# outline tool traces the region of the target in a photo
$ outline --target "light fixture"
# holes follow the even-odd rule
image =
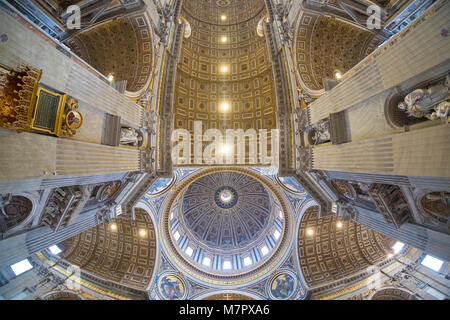
[[[335,78],[335,79],[340,80],[342,78],[342,74],[339,70],[335,70],[334,74]]]
[[[230,104],[227,102],[222,102],[220,105],[220,111],[224,112],[228,112],[230,109]]]
[[[56,255],[62,252],[62,250],[56,245],[52,245],[54,246],[49,247],[50,252],[55,255]]]
[[[336,225],[338,229],[339,228],[342,228],[343,224],[341,221],[338,221]]]
[[[115,79],[114,78],[113,74],[109,74],[107,78],[109,82],[111,82]]]
[[[113,231],[117,230],[117,225],[118,224],[114,223],[110,225],[110,229]]]
[[[226,36],[222,36],[221,38],[221,42],[224,43],[225,43],[229,40],[228,39]]]
[[[220,66],[220,69],[221,73],[228,73],[229,71],[229,66],[227,65],[224,65]]]
[[[140,229],[139,232],[140,236],[144,237],[145,235],[146,237],[147,231],[143,229],[142,229]]]
[[[223,21],[225,21],[227,18],[227,16],[225,15],[221,15],[220,19]]]
[[[387,256],[388,259],[392,258],[394,255],[391,253],[390,252]]]
[[[313,229],[309,228],[306,230],[307,234],[307,235],[312,236],[314,233]]]

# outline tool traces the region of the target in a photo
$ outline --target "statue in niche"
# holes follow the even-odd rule
[[[410,116],[418,118],[426,118],[430,120],[435,120],[440,119],[445,120],[448,118],[450,109],[450,75],[447,75],[445,83],[432,86],[427,89],[417,89],[405,96],[404,101],[398,104],[398,108],[403,111],[405,111]]]
[[[302,108],[304,108],[309,104],[315,100],[312,97],[306,93],[302,92],[298,89],[299,90],[298,97],[299,100],[302,105]]]
[[[0,211],[7,219],[8,217],[8,215],[5,210],[6,206],[8,206],[11,202],[12,198],[12,194],[10,194],[3,196],[4,195],[0,195]]]
[[[139,146],[142,142],[142,137],[140,133],[135,129],[127,127],[122,127],[120,133],[120,144],[122,145],[135,146],[135,147]]]
[[[311,141],[314,145],[323,143],[327,142],[331,140],[330,128],[330,124],[329,120],[324,120],[312,125],[310,134],[311,136]]]

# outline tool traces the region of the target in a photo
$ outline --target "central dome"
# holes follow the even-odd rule
[[[167,200],[161,219],[160,229],[168,257],[179,268],[202,283],[219,285],[225,287],[255,281],[267,275],[267,268],[273,268],[279,265],[289,250],[289,236],[292,232],[292,216],[286,199],[278,190],[274,181],[259,173],[259,171],[246,168],[223,167],[200,170],[178,184]]]
[[[258,181],[247,175],[234,172],[218,172],[203,177],[195,181],[188,187],[183,196],[181,211],[183,223],[187,229],[199,243],[203,243],[206,247],[225,250],[243,249],[258,239],[264,237],[264,233],[273,217],[272,211],[272,199],[265,187]]]

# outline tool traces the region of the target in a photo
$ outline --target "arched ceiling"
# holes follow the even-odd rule
[[[337,19],[325,16],[319,16],[309,13],[304,12],[299,21],[296,32],[294,58],[301,81],[304,86],[311,90],[322,90],[324,87],[322,80],[326,78],[334,79],[334,74],[337,69],[343,74],[354,66],[376,48],[378,41],[373,41],[375,35],[371,32]]]
[[[315,206],[308,209],[303,215],[298,233],[298,253],[300,266],[305,280],[311,288],[319,285],[338,280],[364,270],[365,268],[383,261],[392,250],[391,248],[395,241],[364,226],[355,223],[351,221],[342,221],[342,227],[337,226],[338,218],[334,216],[318,219],[318,207]],[[307,232],[310,228],[314,232],[311,236]]]
[[[183,0],[183,9],[187,16],[190,16],[198,20],[208,24],[219,25],[228,25],[239,24],[253,19],[255,16],[260,15],[262,11],[265,11],[265,5],[264,0],[248,0],[244,1],[240,0]],[[226,20],[220,20],[221,15],[226,15]]]
[[[73,36],[67,43],[75,53],[100,72],[105,76],[114,75],[114,81],[127,80],[126,90],[130,92],[136,92],[144,89],[149,79],[152,67],[152,50],[151,31],[147,20],[143,14],[139,14],[129,18],[120,18],[112,20],[89,29]]]
[[[154,270],[156,254],[156,236],[154,226],[148,214],[142,209],[136,209],[136,219],[119,218],[110,223],[104,223],[86,231],[57,245],[64,251],[59,256],[70,263],[78,266],[83,270],[91,273],[101,278],[113,281],[126,286],[141,290],[145,290],[150,283]],[[111,226],[114,224],[116,227],[114,231]],[[145,236],[140,233],[143,230],[145,231]]]
[[[191,36],[183,39],[180,62],[177,73],[175,103],[175,129],[182,128],[193,132],[193,121],[202,121],[203,131],[210,128],[225,129],[271,129],[276,127],[275,118],[275,98],[272,72],[265,38],[257,35],[257,23],[266,13],[264,0],[240,1],[235,0],[225,1],[204,1],[188,0],[183,2],[182,16],[191,26]],[[220,107],[223,102],[229,103],[229,111],[223,112]],[[226,15],[226,20],[222,21],[220,15]],[[223,65],[229,69],[222,73]],[[224,42],[221,37],[226,37]]]
[[[408,292],[398,288],[386,288],[378,291],[372,296],[371,300],[410,300],[412,295]]]

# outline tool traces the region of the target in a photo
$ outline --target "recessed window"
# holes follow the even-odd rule
[[[281,234],[280,233],[278,230],[274,230],[276,231],[273,233],[274,238],[277,240],[278,240]]]
[[[245,259],[244,257],[243,263],[244,261],[244,266],[248,266],[252,264],[252,260],[251,257],[246,257]]]
[[[174,212],[171,212],[170,216],[170,220],[172,220],[174,217]]]
[[[231,261],[224,261],[223,265],[223,269],[226,270],[232,269],[231,268],[232,266]]]
[[[269,251],[268,247],[265,245],[261,248],[261,254],[262,252],[263,256],[267,255]]]
[[[204,257],[202,263],[203,265],[209,267],[211,264],[211,259],[208,257]]]
[[[280,209],[279,214],[280,219],[283,219],[283,214],[281,210]]]
[[[174,234],[174,237],[177,242],[180,237],[180,235],[178,231],[177,230]]]
[[[395,254],[399,253],[403,248],[405,244],[401,242],[397,241],[392,248]]]
[[[433,270],[434,271],[439,272],[443,264],[443,261],[434,257],[430,256],[431,255],[426,255],[426,256],[421,263],[424,266]]]
[[[193,249],[191,247],[187,247],[187,250],[186,248],[185,252],[188,256],[192,256],[193,252]]]
[[[14,264],[10,266],[16,276],[18,276],[29,270],[31,270],[33,267],[30,263],[28,259],[25,259],[21,261]]]
[[[56,245],[52,245],[54,246],[49,247],[50,252],[55,255],[56,255],[62,252],[62,250]]]

